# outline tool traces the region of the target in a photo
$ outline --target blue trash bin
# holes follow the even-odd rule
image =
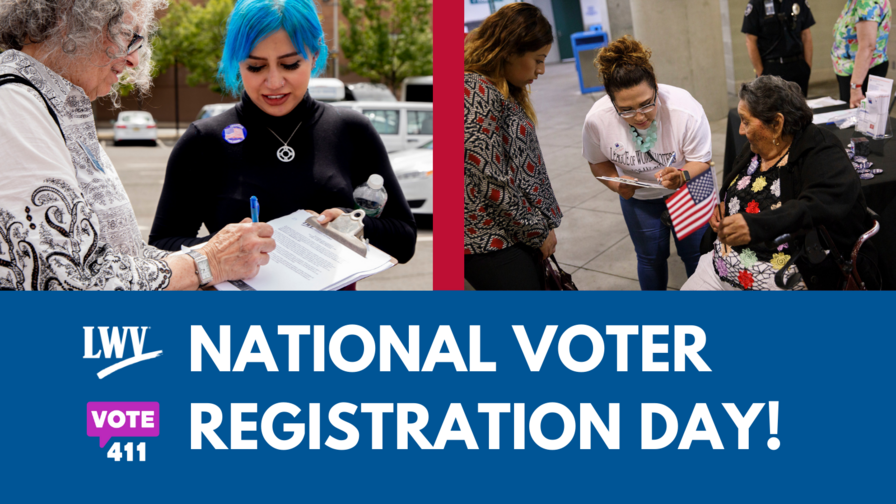
[[[598,30],[575,33],[570,36],[573,49],[575,55],[580,87],[582,94],[597,92],[605,90],[596,69],[591,65],[600,49],[608,45],[608,37],[606,33]],[[583,73],[583,60],[585,63],[585,67],[588,73]]]

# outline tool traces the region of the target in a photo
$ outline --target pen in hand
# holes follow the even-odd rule
[[[250,205],[252,222],[255,223],[259,222],[259,214],[260,206],[258,200],[255,196],[251,196],[250,201]]]

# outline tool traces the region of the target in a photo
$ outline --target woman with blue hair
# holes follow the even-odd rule
[[[227,91],[242,98],[235,108],[216,116],[193,123],[174,148],[169,160],[165,181],[149,240],[160,249],[174,250],[206,241],[230,222],[238,222],[248,214],[250,196],[258,196],[265,221],[303,209],[320,213],[319,222],[327,223],[355,206],[353,191],[373,174],[381,175],[390,199],[379,218],[364,217],[365,238],[403,263],[413,257],[416,240],[416,226],[409,207],[398,184],[382,142],[369,120],[359,113],[315,101],[307,91],[310,78],[319,74],[326,65],[327,49],[315,4],[310,0],[239,0],[229,18],[219,77]],[[211,236],[196,237],[203,222]]]

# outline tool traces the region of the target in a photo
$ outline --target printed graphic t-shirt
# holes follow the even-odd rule
[[[639,151],[634,142],[630,126],[618,114],[608,95],[597,101],[587,115],[583,129],[583,157],[592,164],[610,161],[615,165],[619,176],[629,176],[645,182],[657,183],[654,174],[664,168],[675,152],[678,157],[672,167],[681,168],[687,162],[709,162],[712,156],[710,128],[702,106],[687,90],[659,83],[657,95],[657,142],[649,152],[656,161],[645,153]],[[633,197],[642,200],[663,198],[674,191],[666,189],[641,188],[636,190]]]

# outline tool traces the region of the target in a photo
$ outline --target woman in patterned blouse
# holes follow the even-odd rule
[[[833,30],[834,40],[831,55],[840,90],[840,99],[849,103],[851,108],[857,107],[867,92],[869,75],[885,77],[887,73],[887,47],[890,25],[891,9],[889,0],[847,0],[843,10],[836,22]]]
[[[712,245],[712,251],[701,256],[697,269],[681,290],[781,290],[774,278],[783,268],[785,282],[798,270],[803,280],[790,285],[791,289],[837,289],[842,275],[829,254],[820,264],[811,264],[804,254],[795,259],[803,239],[796,238],[779,245],[773,242],[785,233],[797,237],[819,226],[825,226],[840,253],[848,254],[860,235],[871,227],[859,179],[842,145],[833,133],[812,124],[812,112],[802,95],[799,86],[775,76],[761,76],[740,88],[738,110],[741,120],[740,131],[749,141],[736,158],[733,169],[723,183],[720,198],[724,214],[722,220],[716,212],[709,223],[717,235]],[[876,284],[877,276],[864,269],[870,262],[859,261],[859,272],[864,281]],[[870,244],[866,244],[861,252],[874,256]],[[706,244],[714,237],[707,231]]]
[[[535,131],[536,117],[528,95],[528,87],[545,71],[544,62],[553,41],[550,25],[537,7],[526,3],[513,3],[503,7],[488,18],[469,36],[465,45],[465,124],[464,129],[465,165],[465,278],[476,290],[530,290],[543,288],[543,274],[539,262],[554,253],[557,241],[553,230],[560,225],[562,214],[553,193]]]
[[[154,11],[166,7],[165,0],[0,0],[0,84],[0,136],[0,181],[0,290],[194,290],[202,285],[253,277],[269,260],[268,253],[274,249],[273,230],[267,223],[229,224],[199,252],[207,258],[213,280],[204,281],[192,256],[161,251],[143,243],[133,209],[117,172],[98,141],[91,106],[93,99],[110,94],[117,101],[116,87],[122,83],[133,84],[138,91],[147,91],[151,81],[150,44],[144,42],[152,26]]]

